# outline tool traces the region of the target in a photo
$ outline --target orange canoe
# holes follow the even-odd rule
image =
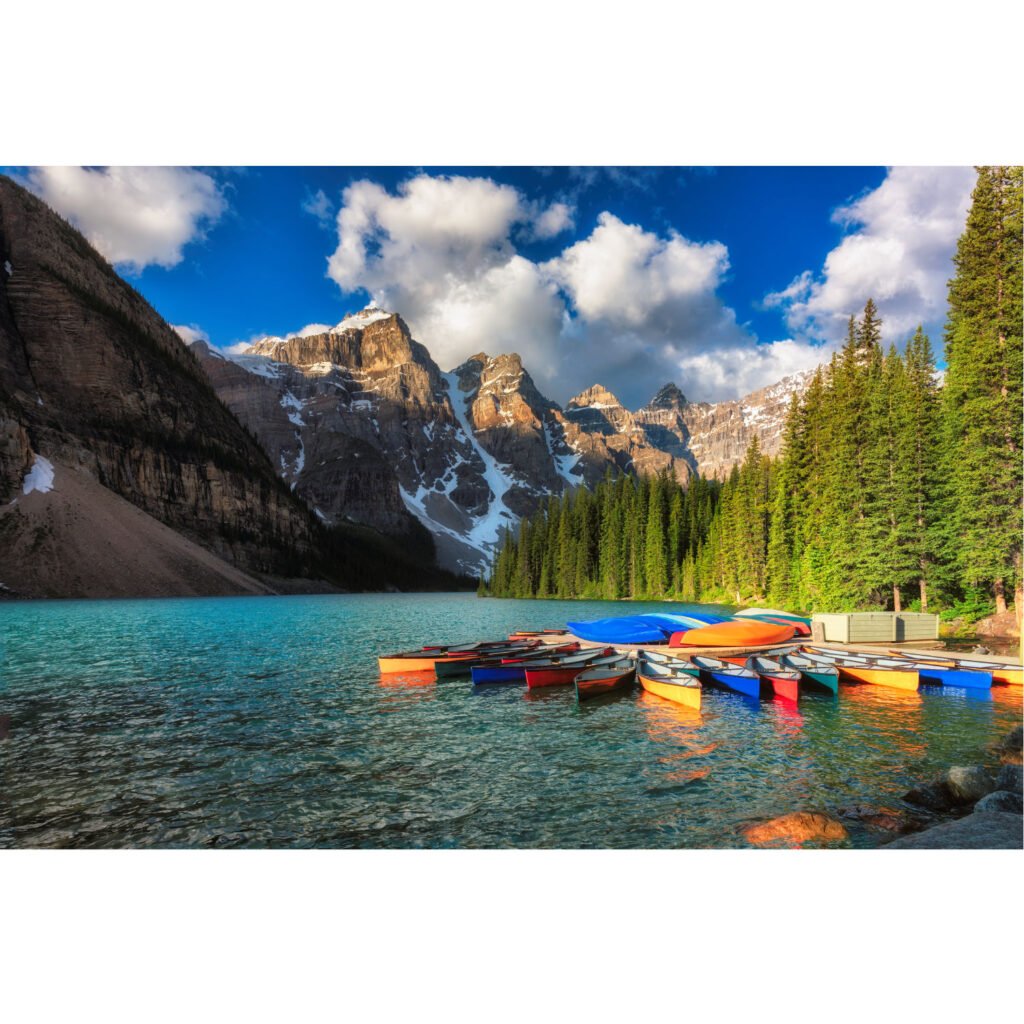
[[[718,623],[683,632],[672,634],[669,647],[690,646],[727,647],[732,646],[755,646],[779,643],[791,639],[797,631],[793,626],[757,620],[746,619]]]

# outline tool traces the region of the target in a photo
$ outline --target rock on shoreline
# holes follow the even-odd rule
[[[1018,814],[1001,811],[976,811],[966,817],[934,826],[924,831],[899,838],[881,847],[885,849],[1021,849],[1024,844],[1024,817]]]
[[[1020,766],[1023,728],[1018,726],[993,746],[992,752],[1001,763],[996,772],[983,766],[954,766],[938,779],[909,791],[904,797],[905,802],[939,813],[963,813],[959,819],[940,823],[918,833],[902,837],[886,845],[885,849],[1024,849],[1024,769]],[[972,805],[973,813],[964,813]]]

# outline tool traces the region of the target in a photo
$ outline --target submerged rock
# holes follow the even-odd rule
[[[996,811],[1020,814],[1024,812],[1024,798],[1020,793],[1003,790],[997,790],[982,798],[974,807],[974,813]]]
[[[946,783],[954,804],[972,804],[996,789],[996,784],[991,774],[984,768],[980,766],[957,766],[949,769],[946,775]]]
[[[945,780],[941,779],[922,785],[907,792],[902,798],[906,802],[936,812],[942,812],[950,810],[954,805],[954,801],[948,785]]]
[[[810,841],[835,841],[847,838],[847,830],[841,822],[827,814],[820,812],[799,811],[786,814],[768,821],[748,826],[744,829],[744,836],[749,842],[759,845],[798,845]]]
[[[1024,727],[1018,725],[994,746],[994,750],[1000,761],[1006,764],[1022,765],[1022,750],[1024,750]]]
[[[899,833],[907,833],[921,830],[928,824],[927,820],[902,810],[886,807],[875,808],[865,805],[854,805],[839,812],[840,817],[876,828]]]
[[[995,811],[973,813],[960,819],[932,827],[922,832],[899,838],[886,845],[882,849],[1021,849],[1024,844],[1024,819],[1021,815]]]
[[[1024,793],[1024,769],[1021,765],[1011,764],[1003,764],[996,779],[996,789],[1017,793]]]

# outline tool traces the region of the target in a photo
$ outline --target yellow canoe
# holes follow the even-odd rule
[[[651,694],[670,701],[700,710],[702,691],[700,685],[689,685],[650,678],[638,669],[637,676],[643,689]]]
[[[407,673],[433,671],[437,662],[449,662],[469,659],[469,654],[463,654],[447,656],[436,653],[422,657],[403,655],[378,657],[379,670],[382,674],[397,673]]]
[[[1004,667],[992,664],[992,677],[994,681],[1015,686],[1024,686],[1024,669],[1018,669],[1010,667]]]
[[[868,665],[863,666],[847,663],[837,662],[837,667],[841,674],[860,682],[903,690],[917,691],[919,687],[919,674],[917,670],[911,669],[882,669],[874,668]]]

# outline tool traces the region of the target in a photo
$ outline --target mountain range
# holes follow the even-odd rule
[[[667,471],[685,484],[694,473],[721,478],[739,461],[755,435],[767,454],[777,453],[791,397],[805,388],[810,374],[795,375],[734,402],[692,403],[673,382],[665,384],[644,408],[630,412],[608,389],[596,383],[561,407],[540,392],[517,354],[476,354],[448,373],[442,372],[399,315],[371,306],[320,333],[263,338],[231,357],[198,340],[192,347],[219,396],[259,441],[282,476],[325,523],[348,519],[391,534],[406,531],[411,517],[432,532],[442,566],[473,575],[485,570],[501,531],[514,525],[547,497],[575,486],[592,486],[609,471],[643,474]]]
[[[767,453],[777,452],[789,401],[807,385],[807,375],[792,377],[733,402],[691,403],[674,384],[666,384],[644,408],[630,412],[603,385],[593,385],[562,407],[542,395],[517,354],[478,354],[444,373],[398,314],[370,306],[322,332],[263,338],[236,355],[197,341],[188,345],[73,227],[11,179],[0,176],[0,596],[123,596],[276,592],[325,589],[436,589],[464,585],[485,569],[500,535],[554,493],[594,484],[610,470],[640,474],[667,471],[684,483],[694,474],[724,477],[755,435]]]

